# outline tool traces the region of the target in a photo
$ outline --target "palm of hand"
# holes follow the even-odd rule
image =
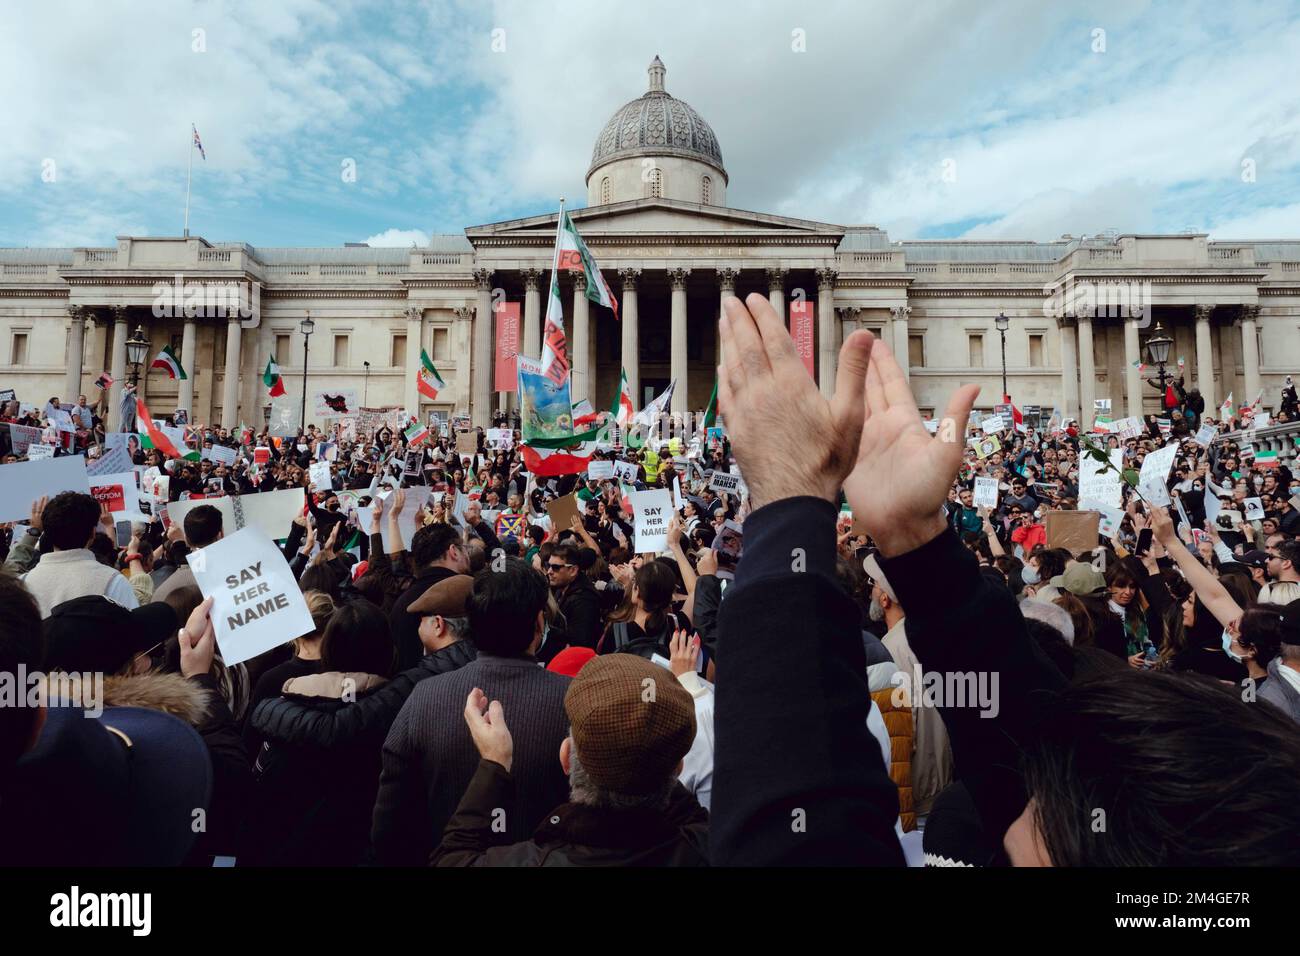
[[[936,510],[947,494],[951,481],[937,442],[927,432],[914,408],[894,406],[884,412],[871,415],[864,424],[857,463],[844,484],[844,490],[854,513],[876,537],[885,526]]]

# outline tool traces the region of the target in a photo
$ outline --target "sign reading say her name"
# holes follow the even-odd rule
[[[210,614],[223,660],[229,666],[248,660],[313,630],[315,625],[293,574],[281,552],[266,534],[255,528],[249,527],[227,535],[215,543],[190,554],[187,558],[202,595],[215,599]]]
[[[670,489],[656,489],[633,492],[627,496],[633,509],[635,533],[635,552],[640,554],[661,552],[667,546],[668,524],[672,514],[672,495]]]

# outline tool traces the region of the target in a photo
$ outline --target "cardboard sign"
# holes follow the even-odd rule
[[[32,504],[44,495],[51,498],[63,491],[75,491],[89,495],[90,486],[83,458],[78,455],[0,465],[0,522],[25,521],[30,517]]]
[[[563,497],[554,499],[545,503],[546,510],[551,520],[551,528],[555,532],[570,530],[572,517],[582,515],[582,506],[577,497],[576,492]]]
[[[224,533],[228,538],[232,532],[248,527],[257,529],[270,539],[276,540],[288,537],[294,519],[303,513],[305,504],[305,488],[294,488],[239,496],[208,497],[203,499],[171,502],[168,508],[170,520],[183,524],[185,518],[192,509],[201,505],[212,505],[222,512]]]
[[[1171,444],[1146,455],[1139,475],[1139,489],[1146,500],[1151,503],[1162,506],[1169,506],[1171,502],[1166,483],[1178,451],[1178,444]]]
[[[741,476],[715,471],[710,481],[709,487],[721,493],[736,494],[738,492],[741,481]]]
[[[589,462],[587,474],[590,479],[597,480],[603,480],[615,478],[615,463],[611,461],[596,461],[594,460]]]
[[[639,471],[639,467],[636,463],[621,461],[613,461],[614,474],[620,482],[634,483],[638,479]]]
[[[209,451],[210,460],[217,464],[223,465],[229,467],[235,464],[237,453],[236,449],[214,444]]]
[[[650,553],[657,554],[667,548],[668,524],[672,514],[671,490],[665,489],[649,490],[632,492],[628,497],[634,514],[635,542],[634,551],[641,554]]]
[[[973,503],[976,508],[987,508],[992,510],[997,509],[999,489],[999,482],[996,478],[976,477],[974,485]]]
[[[1243,500],[1246,521],[1254,521],[1263,520],[1265,513],[1261,498],[1257,497],[1248,497]]]
[[[187,559],[201,593],[214,599],[210,614],[222,658],[228,667],[248,660],[313,630],[315,625],[294,575],[280,550],[268,536],[256,528],[244,528],[190,554]]]
[[[321,461],[312,463],[309,467],[309,477],[316,491],[333,491],[330,463]]]
[[[1203,425],[1197,432],[1195,436],[1195,440],[1197,444],[1203,447],[1208,447],[1213,441],[1216,435],[1217,431],[1214,425]]]
[[[1047,548],[1065,548],[1075,555],[1095,549],[1098,545],[1098,536],[1100,513],[1096,511],[1056,511],[1047,513],[1044,517]]]
[[[477,432],[473,431],[458,431],[456,434],[456,453],[471,456],[477,454],[478,448],[478,439]]]
[[[1122,478],[1123,452],[1119,448],[1109,452],[1108,460],[1114,470],[1106,470],[1104,463],[1098,461],[1085,451],[1081,451],[1079,459],[1079,498],[1095,501],[1112,508],[1119,508],[1122,504]]]

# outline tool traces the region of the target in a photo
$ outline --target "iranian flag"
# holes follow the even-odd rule
[[[635,414],[630,388],[625,369],[621,369],[620,389],[610,414],[621,428],[625,428]]]
[[[421,349],[421,368],[417,374],[417,391],[431,400],[436,399],[441,389],[445,388],[445,383],[434,366],[426,351]]]
[[[165,346],[152,362],[151,368],[163,368],[172,380],[184,380],[188,377],[179,359],[172,350],[170,346]]]
[[[545,477],[585,473],[596,449],[600,428],[583,433],[558,439],[534,439],[520,446],[524,462],[528,471],[537,477]]]
[[[171,441],[155,424],[143,400],[137,397],[136,402],[137,419],[141,424],[149,442],[153,448],[163,453],[165,457],[170,459],[187,457],[175,448],[175,446]]]
[[[269,389],[269,396],[274,397],[280,396],[286,393],[279,367],[274,358],[271,356],[263,376],[264,385]]]
[[[1279,467],[1279,461],[1278,452],[1274,450],[1261,450],[1256,452],[1254,460],[1255,467],[1274,468]]]
[[[430,431],[428,426],[417,421],[403,432],[409,447],[413,447],[427,440],[430,434]]]
[[[562,384],[570,374],[566,339],[563,328],[564,314],[557,274],[561,267],[583,272],[586,279],[586,295],[589,300],[608,307],[617,315],[617,304],[594,258],[574,227],[568,213],[561,207],[559,215],[551,281],[543,333],[541,363],[545,377],[558,384]]]
[[[583,272],[586,279],[586,297],[597,304],[610,308],[618,318],[618,306],[610,288],[604,279],[599,267],[590,251],[576,230],[567,211],[562,210],[557,245],[557,263],[559,268]]]
[[[1219,417],[1221,422],[1226,422],[1232,417],[1233,399],[1231,391],[1225,400],[1219,410]]]
[[[718,387],[718,382],[716,378],[703,418],[702,428],[707,429],[715,426],[716,422]]]

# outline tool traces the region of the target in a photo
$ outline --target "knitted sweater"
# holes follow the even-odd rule
[[[83,596],[102,595],[130,609],[138,607],[138,601],[129,583],[117,570],[100,563],[88,548],[46,553],[24,578],[25,585],[37,600],[43,619],[49,617],[53,608],[64,602]]]

